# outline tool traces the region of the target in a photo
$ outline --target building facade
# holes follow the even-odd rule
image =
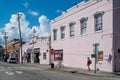
[[[39,37],[34,37],[32,38],[22,46],[23,50],[22,48],[23,53],[22,51],[23,62],[39,63],[42,64],[49,64],[50,62],[50,57],[49,50],[50,52],[49,48],[50,49],[49,41],[49,37],[43,37],[37,38]]]
[[[65,66],[80,68],[87,69],[87,57],[90,57],[92,60],[92,65],[90,66],[94,71],[95,65],[95,59],[93,56],[96,52],[96,69],[103,71],[111,72],[120,71],[120,42],[119,44],[120,39],[119,34],[120,36],[120,30],[119,32],[120,26],[119,28],[120,24],[120,0],[90,0],[86,2],[84,1],[63,12],[62,15],[52,20],[51,21],[51,45],[53,49],[60,52],[62,59],[63,62]],[[54,56],[56,54],[55,52]]]
[[[15,41],[12,41],[8,43],[7,46],[7,53],[9,54],[14,51],[14,45]]]
[[[18,41],[17,40],[14,44],[14,51],[17,62],[20,62],[20,42]]]

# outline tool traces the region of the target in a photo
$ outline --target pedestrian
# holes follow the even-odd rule
[[[112,55],[110,54],[109,53],[108,59],[108,63],[111,64],[112,59]]]
[[[90,67],[90,66],[92,62],[90,58],[88,56],[87,59],[87,65],[89,72],[91,70]]]

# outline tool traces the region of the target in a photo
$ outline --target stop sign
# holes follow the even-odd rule
[[[55,52],[54,49],[51,49],[50,53],[51,53],[52,56]]]

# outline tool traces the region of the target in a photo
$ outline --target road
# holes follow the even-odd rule
[[[38,67],[25,65],[19,64],[12,64],[1,62],[0,63],[0,80],[119,80],[119,78],[111,77],[101,77],[95,76],[85,75],[72,73],[60,71],[53,70],[45,68]]]

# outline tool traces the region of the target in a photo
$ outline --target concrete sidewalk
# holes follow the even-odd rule
[[[66,67],[63,69],[54,69],[56,68],[52,69],[51,66],[51,65],[42,64],[30,63],[23,63],[22,65],[31,66],[35,67],[33,66],[43,68],[50,70],[54,70],[67,72],[81,74],[94,76],[105,77],[119,77],[120,79],[120,72],[112,73],[109,72],[97,71],[95,74],[93,70],[89,71],[85,69],[78,68]]]
[[[73,73],[77,73],[81,74],[94,76],[105,77],[120,77],[120,73],[113,73],[100,71],[96,71],[96,74],[93,70],[89,71],[85,69],[77,68],[72,68],[68,67],[64,69],[62,69],[60,70],[67,71]]]

